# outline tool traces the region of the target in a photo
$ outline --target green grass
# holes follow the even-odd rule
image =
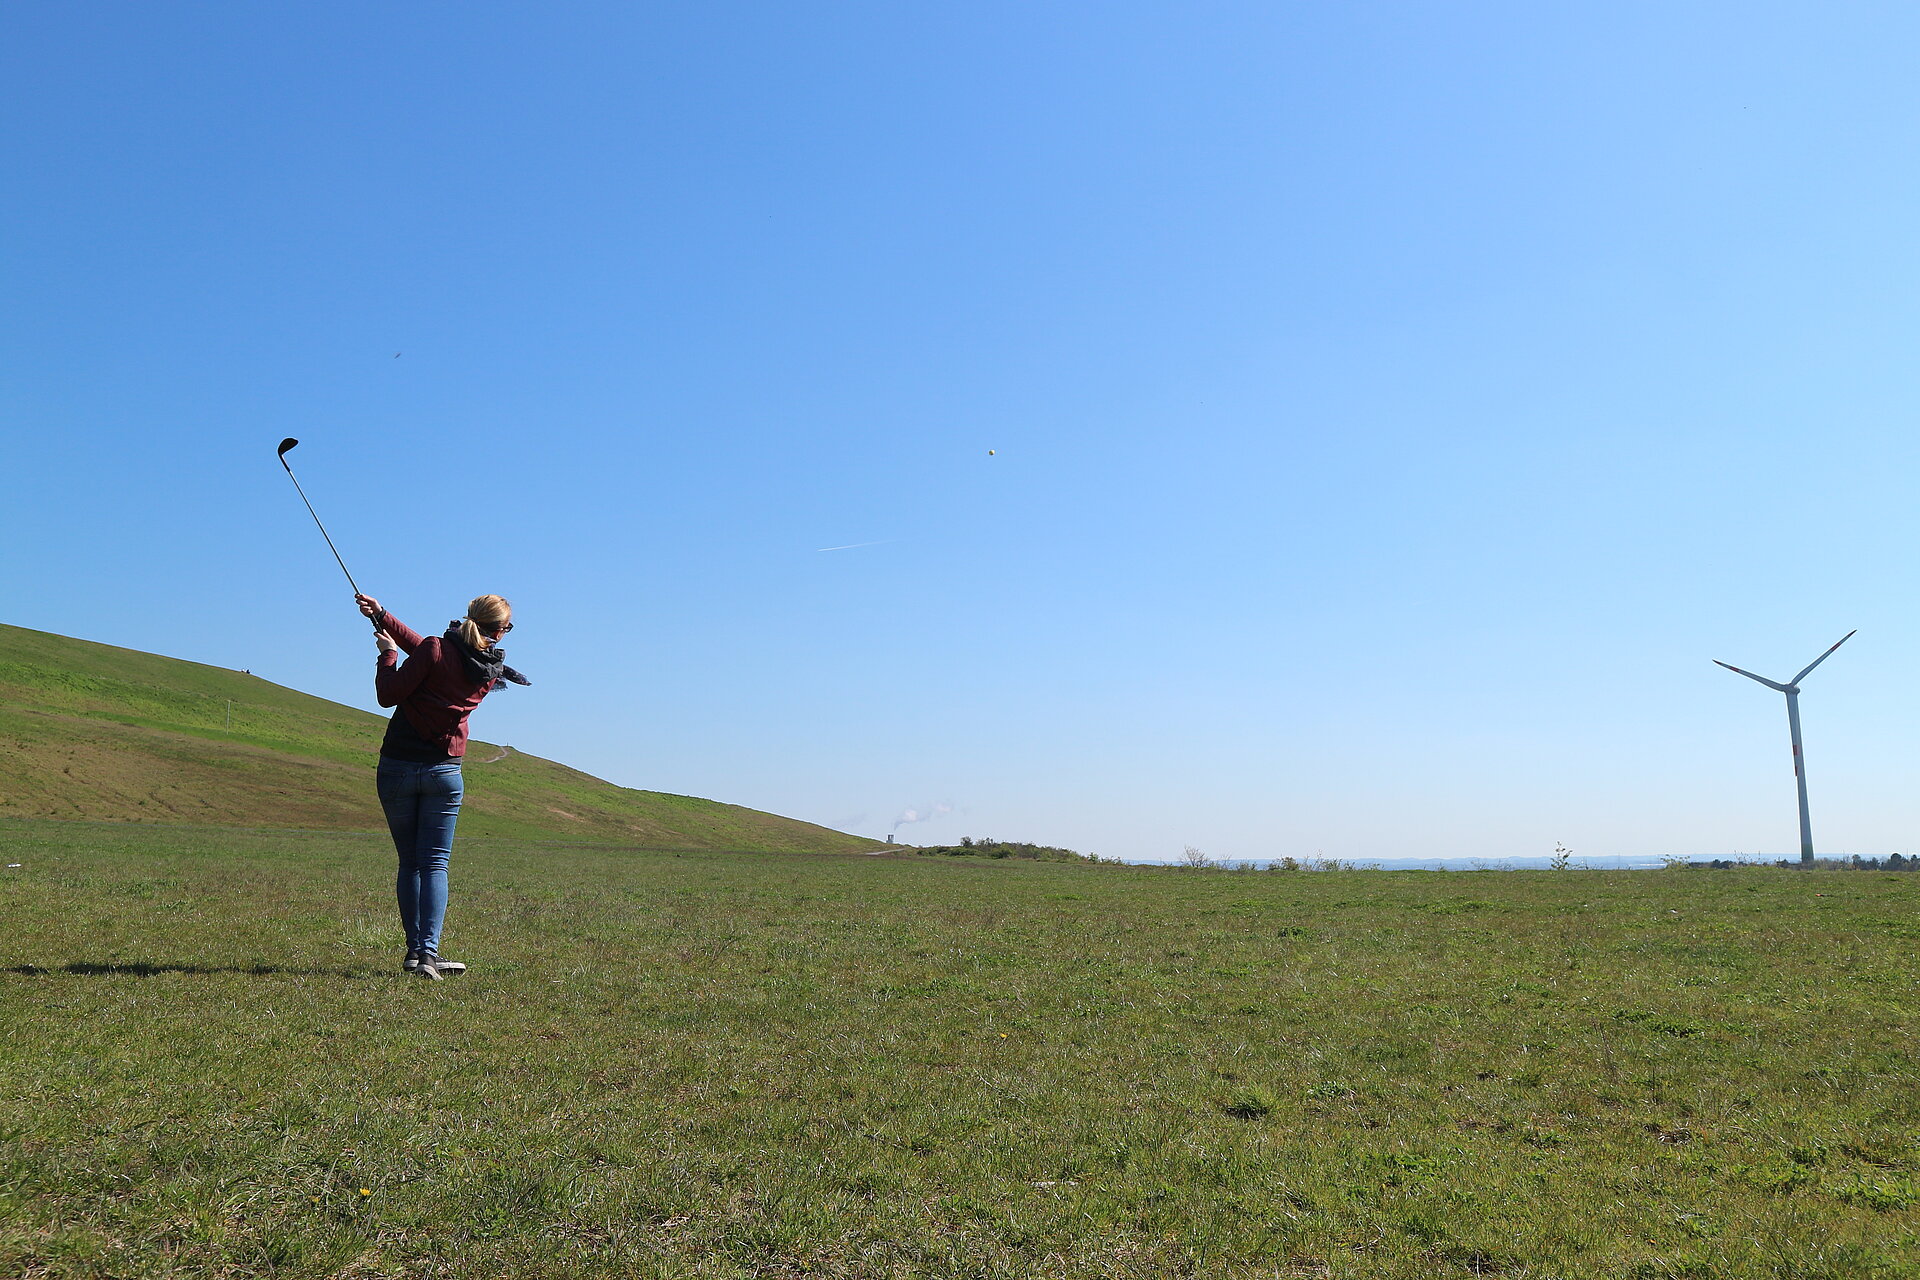
[[[0,816],[143,822],[376,830],[384,827],[371,779],[385,719],[233,671],[0,624]],[[622,788],[540,757],[515,753],[489,764],[497,745],[476,740],[469,753],[461,828],[464,834],[634,841],[656,847],[845,852],[876,848],[876,842],[798,821],[706,799]]]
[[[447,950],[475,969],[439,985],[399,975],[384,844],[374,837],[14,822],[1,827],[0,950],[0,1274],[29,1276],[782,1277],[1895,1277],[1920,1275],[1920,1100],[1914,1088],[1916,881],[1908,876],[1807,877],[1788,872],[1229,873],[984,859],[683,853],[464,839],[457,854]]]

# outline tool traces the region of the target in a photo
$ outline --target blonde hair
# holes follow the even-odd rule
[[[509,619],[512,604],[500,595],[488,594],[476,597],[469,603],[465,617],[459,621],[460,638],[475,652],[485,652],[493,646],[491,636],[496,635]]]

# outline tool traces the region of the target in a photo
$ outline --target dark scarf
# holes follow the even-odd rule
[[[444,637],[462,658],[467,675],[477,683],[484,683],[489,692],[505,688],[508,682],[524,686],[530,685],[528,678],[504,663],[504,650],[496,645],[483,653],[477,652],[467,644],[461,634],[462,618],[451,621]]]

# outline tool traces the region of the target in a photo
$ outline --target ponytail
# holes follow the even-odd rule
[[[497,634],[507,621],[511,610],[510,602],[498,595],[489,594],[476,597],[470,602],[465,617],[459,621],[459,634],[462,641],[476,653],[486,653],[493,646],[491,636]]]

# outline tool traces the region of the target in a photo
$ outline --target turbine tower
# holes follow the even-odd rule
[[[1810,865],[1815,857],[1811,835],[1798,702],[1799,682],[1856,633],[1857,629],[1848,633],[1785,684],[1778,683],[1718,660],[1712,660],[1717,664],[1784,694],[1786,698],[1798,799],[1802,865]]]

